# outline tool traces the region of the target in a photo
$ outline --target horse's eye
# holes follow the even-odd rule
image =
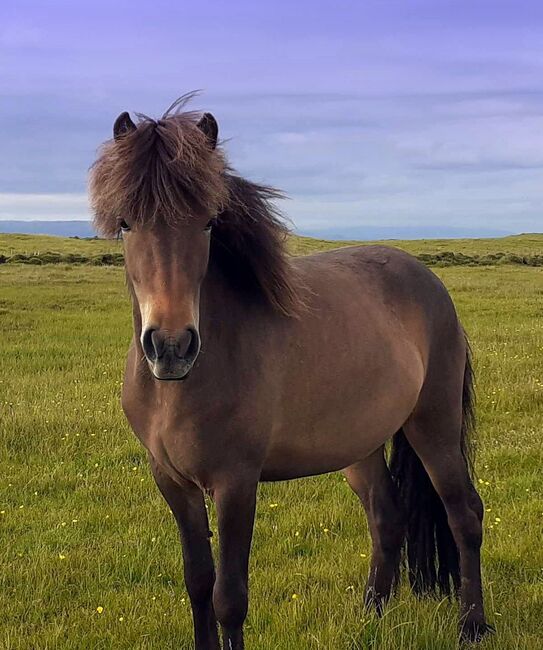
[[[206,232],[210,231],[215,224],[216,220],[215,219],[211,219],[206,225],[204,229]]]
[[[124,220],[123,219],[120,223],[120,229],[124,232],[126,232],[130,230],[130,227],[128,223]]]

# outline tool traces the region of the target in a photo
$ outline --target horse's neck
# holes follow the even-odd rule
[[[218,265],[210,262],[207,274],[202,283],[200,297],[200,319],[199,326],[202,334],[215,331],[219,327],[226,335],[229,330],[234,330],[247,311],[247,302],[236,288],[232,286],[227,277],[222,273]]]

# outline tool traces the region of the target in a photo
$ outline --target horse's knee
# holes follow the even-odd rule
[[[241,627],[247,615],[248,607],[248,591],[247,586],[239,582],[228,582],[217,580],[213,592],[213,605],[215,614],[218,622],[224,627],[229,629]]]
[[[482,513],[475,502],[468,502],[453,508],[447,509],[449,523],[457,544],[460,548],[464,547],[470,550],[477,550],[481,547],[482,541]]]
[[[214,567],[197,568],[193,567],[186,563],[184,574],[187,592],[192,603],[206,603],[212,596],[215,579]]]
[[[465,513],[465,514],[459,526],[461,539],[467,548],[478,550],[482,544],[482,527],[480,519],[474,511],[470,510]]]
[[[476,514],[481,522],[483,518],[484,512],[484,506],[482,500],[474,486],[472,484],[470,492],[470,507]]]

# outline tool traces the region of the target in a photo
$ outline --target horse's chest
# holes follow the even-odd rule
[[[174,396],[164,395],[137,383],[127,383],[123,392],[123,410],[135,434],[153,457],[156,462],[170,474],[175,473],[194,480],[204,480],[203,476],[206,459],[206,447],[197,433],[198,428],[193,417]]]

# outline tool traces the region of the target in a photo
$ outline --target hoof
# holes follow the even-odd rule
[[[383,616],[385,607],[389,598],[389,594],[381,594],[377,593],[374,589],[368,589],[365,594],[364,605],[367,611],[374,611],[379,617]]]
[[[495,628],[492,626],[484,622],[465,622],[461,629],[460,636],[462,642],[467,643],[479,643],[487,636],[495,633]]]

